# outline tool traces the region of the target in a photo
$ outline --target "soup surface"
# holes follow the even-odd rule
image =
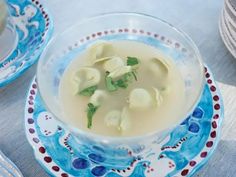
[[[64,121],[71,125],[80,129],[102,135],[111,136],[135,136],[149,133],[168,128],[178,122],[183,116],[183,109],[185,102],[185,93],[184,82],[179,71],[172,60],[160,52],[157,48],[139,42],[124,40],[119,41],[103,42],[103,41],[93,44],[70,63],[63,75],[60,84],[59,95],[64,114]]]

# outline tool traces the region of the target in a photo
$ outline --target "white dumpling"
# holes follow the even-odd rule
[[[167,60],[160,58],[152,58],[150,64],[150,70],[157,76],[162,77],[166,77],[168,74],[170,67],[170,66]]]
[[[118,128],[120,126],[121,118],[121,111],[117,110],[113,110],[109,112],[106,114],[104,121],[105,119],[105,124],[108,126],[113,126]]]
[[[100,41],[92,45],[89,49],[89,58],[88,56],[90,63],[91,64],[92,64],[103,61],[109,59],[109,58],[114,56],[114,49],[111,43],[109,43],[105,41]]]
[[[146,109],[152,106],[153,104],[153,100],[149,92],[146,90],[142,88],[137,88],[132,90],[129,96],[129,107],[132,109]]]
[[[122,110],[121,114],[121,118],[120,127],[119,127],[121,131],[128,131],[126,130],[130,129],[131,125],[130,115],[129,114],[127,106],[126,108],[125,106]]]
[[[75,74],[74,78],[74,82],[77,84],[78,84],[78,91],[81,91],[89,87],[97,85],[100,81],[101,79],[101,75],[99,71],[100,70],[94,69],[96,68],[86,67],[81,67]]]
[[[108,60],[104,62],[103,67],[105,71],[107,71],[111,72],[117,69],[117,68],[125,66],[124,60],[122,58],[118,57],[113,57]]]
[[[156,88],[153,87],[154,93],[155,93],[155,97],[156,105],[159,106],[162,104],[163,100],[163,98],[160,91]]]
[[[115,79],[121,76],[123,76],[123,75],[132,71],[132,67],[130,66],[121,66],[123,67],[118,67],[118,68],[111,72],[110,72],[108,76],[112,78],[113,79]]]
[[[92,96],[90,98],[89,103],[91,103],[95,106],[100,106],[108,96],[107,92],[103,90],[96,90]]]

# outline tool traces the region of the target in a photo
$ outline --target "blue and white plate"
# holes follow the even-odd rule
[[[0,62],[0,87],[2,87],[9,83],[18,77],[27,69],[33,64],[37,61],[44,47],[48,42],[52,34],[53,28],[52,21],[48,13],[43,6],[38,0],[7,0],[7,1],[14,24],[15,24],[18,38],[18,43],[12,53],[7,58]]]
[[[223,116],[223,107],[222,98],[210,71],[206,66],[205,71],[205,78],[206,82],[201,100],[195,109],[192,115],[184,121],[160,144],[154,144],[151,150],[143,156],[142,155],[129,162],[122,162],[118,159],[113,161],[113,166],[106,165],[107,159],[99,154],[93,154],[90,149],[85,150],[77,140],[65,129],[61,128],[50,112],[48,112],[43,105],[37,89],[36,79],[34,79],[30,87],[25,108],[25,127],[26,135],[30,144],[33,148],[36,158],[42,166],[50,175],[59,177],[80,176],[92,177],[96,176],[111,177],[153,177],[174,176],[176,177],[191,176],[205,164],[217,146],[219,139]],[[136,152],[128,152],[135,157]]]

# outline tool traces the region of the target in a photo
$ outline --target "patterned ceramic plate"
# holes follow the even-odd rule
[[[13,161],[12,163],[0,150],[0,176],[5,177],[23,177],[23,176],[19,170],[15,165],[14,163],[13,165]]]
[[[42,50],[49,40],[53,30],[52,21],[48,14],[38,0],[7,0],[7,1],[13,21],[16,26],[16,30],[18,35],[18,43],[13,51],[10,56],[1,62],[0,63],[0,87],[1,87],[9,83],[18,77],[28,68],[37,61]]]
[[[106,158],[98,154],[91,153],[88,149],[83,155],[78,149],[80,145],[68,131],[60,127],[57,122],[53,117],[51,113],[47,112],[42,104],[37,88],[36,80],[34,79],[30,87],[25,108],[25,128],[27,137],[29,142],[34,149],[35,157],[50,175],[63,177],[74,176],[95,176],[118,177],[126,176],[133,177],[141,177],[145,176],[150,177],[175,176],[191,176],[205,164],[215,149],[219,140],[220,134],[220,130],[223,117],[223,103],[218,89],[208,68],[205,68],[205,74],[206,82],[201,100],[191,116],[184,121],[160,144],[155,144],[150,152],[144,156],[140,156],[131,162],[126,164],[122,164],[125,168],[117,168],[116,164],[120,164],[119,160],[114,161],[114,166],[106,166]],[[95,163],[95,161],[100,163]]]

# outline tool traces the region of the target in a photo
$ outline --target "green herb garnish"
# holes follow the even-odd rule
[[[93,95],[95,91],[96,91],[98,87],[95,85],[96,86],[92,86],[85,89],[79,92],[79,94],[85,96],[89,96]]]
[[[128,83],[122,79],[120,79],[116,81],[115,84],[117,87],[123,88],[127,88],[128,87]]]
[[[138,64],[139,62],[137,58],[135,57],[127,57],[127,65],[129,66],[133,66]]]
[[[139,64],[139,60],[135,57],[127,57],[127,65],[129,66],[133,66]],[[132,75],[133,75],[136,81],[137,81],[137,77],[135,72],[137,71],[135,69],[133,72],[132,70]]]
[[[132,74],[135,80],[137,81],[136,71],[132,71]]]
[[[132,82],[133,81],[133,77],[132,72],[127,72],[129,73],[124,74],[123,79],[127,82]]]
[[[124,74],[120,79],[115,82],[117,84],[115,85],[121,88],[127,88],[130,82],[131,83],[133,81],[133,77],[131,73],[133,72],[129,72],[129,73]]]
[[[123,89],[127,88],[129,84],[133,81],[133,77],[136,81],[137,79],[137,78],[134,72],[135,71],[130,72],[125,74],[119,79],[115,81],[114,82],[112,78],[107,76],[110,73],[106,72],[107,74],[105,79],[106,81],[106,86],[109,92],[110,91],[115,91],[119,88],[125,88]]]
[[[88,119],[87,123],[87,127],[90,129],[92,126],[92,119],[94,115],[98,108],[98,106],[94,106],[92,103],[88,103],[87,114],[87,121]]]
[[[118,87],[123,88],[127,88],[130,82],[131,83],[133,81],[134,75],[133,77],[132,72],[131,72],[124,74],[119,80],[115,81],[115,83],[114,84]]]
[[[109,72],[106,72],[105,80],[106,86],[106,87],[108,90],[109,91],[113,91],[117,90],[117,86],[115,85],[111,77],[107,76],[109,75]]]

